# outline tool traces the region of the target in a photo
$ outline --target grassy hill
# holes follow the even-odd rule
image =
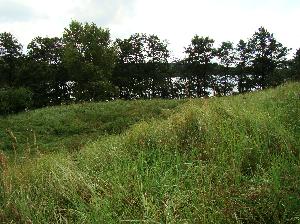
[[[0,221],[14,223],[299,223],[300,219],[300,89],[300,83],[292,83],[274,89],[242,95],[230,97],[181,101],[122,101],[107,103],[76,105],[43,109],[1,119],[0,125],[1,129],[2,153],[0,153]]]
[[[18,153],[31,149],[35,150],[37,149],[45,153],[52,151],[60,150],[76,151],[83,147],[86,142],[94,140],[104,135],[120,134],[121,133],[135,123],[143,120],[147,120],[160,117],[161,118],[166,118],[171,111],[185,100],[153,100],[149,101],[120,101],[96,103],[91,103],[77,104],[65,106],[59,106],[41,109],[6,117],[0,117],[0,150],[8,152],[13,150],[13,142]]]

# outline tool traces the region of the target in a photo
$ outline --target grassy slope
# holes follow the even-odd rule
[[[15,142],[14,137],[16,137],[16,147],[19,152],[29,148],[33,150],[37,148],[41,151],[46,152],[57,150],[66,149],[69,151],[75,151],[81,148],[87,141],[96,139],[103,135],[119,134],[125,130],[133,124],[142,120],[147,120],[159,117],[166,117],[169,111],[185,101],[179,101],[171,100],[167,101],[159,100],[154,100],[150,101],[119,101],[104,103],[93,103],[77,104],[66,106],[60,106],[49,108],[45,108],[7,117],[0,117],[0,150],[11,151]]]
[[[28,156],[25,163],[15,165],[2,163],[0,193],[0,220],[4,222],[12,221],[16,222],[51,223],[55,222],[62,223],[116,223],[120,222],[177,223],[298,223],[300,219],[300,165],[299,161],[300,133],[300,83],[294,83],[270,90],[232,97],[203,100],[192,100],[183,105],[179,111],[166,115],[161,119],[140,122],[120,135],[104,136],[98,140],[89,143],[76,153],[58,152],[32,159]],[[2,161],[5,159],[2,153]]]

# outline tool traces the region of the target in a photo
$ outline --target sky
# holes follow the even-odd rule
[[[61,0],[0,0],[0,32],[11,32],[25,47],[35,37],[40,36],[45,37],[62,36],[64,30],[73,19],[82,22],[93,22],[101,27],[110,29],[113,38],[128,38],[131,34],[140,33],[155,34],[168,41],[173,57],[178,58],[182,57],[184,48],[188,46],[194,35],[209,36],[216,41],[216,48],[223,41],[231,41],[236,43],[241,39],[248,39],[260,26],[264,26],[269,32],[274,33],[275,38],[285,46],[292,48],[291,55],[300,47],[300,31],[299,27],[300,15],[300,0],[183,0]]]

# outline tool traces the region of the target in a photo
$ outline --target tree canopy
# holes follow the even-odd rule
[[[189,45],[184,48],[184,58],[172,60],[168,42],[153,34],[136,33],[127,38],[113,40],[110,33],[109,29],[99,27],[94,23],[83,23],[74,20],[65,29],[61,37],[35,37],[28,45],[26,51],[14,36],[8,32],[0,33],[0,86],[1,94],[16,94],[22,92],[27,94],[25,102],[29,99],[33,102],[26,107],[40,107],[72,102],[108,100],[120,98],[126,99],[149,98],[173,98],[223,96],[276,86],[288,80],[299,80],[300,68],[300,48],[295,54],[292,60],[287,59],[290,49],[282,45],[266,28],[260,27],[248,40],[240,40],[236,45],[230,41],[225,41],[216,46],[215,41],[212,37],[195,35]],[[2,100],[10,98],[3,95]]]

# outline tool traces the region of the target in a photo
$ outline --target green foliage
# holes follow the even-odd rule
[[[22,46],[17,40],[11,33],[3,32],[5,33],[0,33],[0,57],[4,58],[5,59],[12,59],[21,56]]]
[[[252,70],[250,64],[250,50],[248,46],[248,43],[243,40],[240,40],[237,45],[236,48],[237,57],[236,60],[236,70],[238,83],[237,85],[238,91],[239,93],[243,93],[248,92],[255,88],[255,83],[254,79],[252,75]]]
[[[20,81],[19,85],[29,87],[34,94],[33,99],[34,103],[33,107],[41,107],[49,105],[53,105],[61,103],[70,101],[70,89],[67,83],[70,79],[62,65],[63,46],[62,39],[56,37],[54,38],[47,38],[37,37],[32,40],[29,44],[27,48],[28,52],[28,56],[26,61],[22,69],[22,75],[19,79]]]
[[[292,66],[291,64],[292,70],[292,72],[291,70],[292,75],[291,79],[294,80],[299,81],[300,79],[300,47],[296,52],[292,61]]]
[[[0,115],[4,115],[12,113],[16,113],[19,112],[24,111],[30,107],[32,103],[32,93],[30,90],[23,88],[14,89],[10,88],[11,89],[0,89]]]
[[[289,49],[285,47],[279,42],[274,38],[273,34],[269,33],[264,27],[260,27],[253,35],[249,40],[248,46],[249,48],[251,64],[253,68],[254,76],[256,80],[256,83],[259,87],[264,88],[271,86],[275,86],[279,84],[278,82],[273,84],[274,77],[273,79],[275,69],[282,68],[286,66],[287,59],[286,59]]]
[[[31,108],[35,108],[79,102],[101,101],[119,99],[145,99],[162,98],[167,99],[195,97],[224,96],[253,91],[270,87],[274,87],[290,80],[299,80],[299,55],[297,51],[294,60],[286,61],[289,50],[276,40],[273,34],[261,27],[246,41],[240,40],[235,49],[232,42],[222,42],[219,48],[215,49],[213,39],[196,35],[191,39],[191,43],[184,49],[185,57],[181,59],[172,60],[167,40],[162,40],[155,34],[150,35],[141,33],[135,33],[128,38],[112,40],[109,29],[99,27],[94,23],[84,23],[73,21],[65,29],[62,37],[36,37],[28,44],[26,54],[23,54],[22,46],[11,33],[0,33],[0,88],[18,88],[22,87],[30,90],[33,94],[32,98],[33,102]]]
[[[231,94],[235,85],[235,83],[234,76],[230,70],[235,64],[236,56],[236,52],[233,46],[233,43],[229,42],[222,42],[221,46],[217,49],[216,54],[216,55],[220,62],[221,68],[219,71],[219,73],[216,77],[216,81],[212,84],[214,91],[216,91],[216,95],[220,96],[221,95],[225,96]]]
[[[57,37],[51,38],[48,37],[44,38],[40,37],[35,37],[29,44],[27,48],[28,52],[28,56],[32,59],[36,61],[44,62],[50,65],[53,64],[58,65],[61,61],[63,50],[63,44],[61,39]]]
[[[197,96],[200,97],[204,96],[208,96],[207,88],[209,87],[209,83],[210,79],[209,74],[212,68],[212,60],[215,56],[216,52],[215,48],[213,46],[214,40],[208,37],[200,37],[197,35],[192,38],[191,43],[185,50],[186,56],[185,62],[188,64],[187,69],[187,73],[188,73],[187,77],[190,77],[189,84],[191,85],[187,88],[195,88]]]
[[[66,27],[63,37],[65,47],[63,59],[63,63],[70,76],[71,80],[75,82],[73,90],[76,100],[83,101],[107,99],[114,95],[114,88],[110,82],[111,77],[115,63],[116,54],[115,49],[112,43],[109,30],[98,27],[93,23],[89,24],[87,23],[83,24],[73,20],[67,29]],[[100,92],[96,90],[100,88]]]
[[[170,97],[171,80],[169,74],[169,67],[168,60],[170,55],[166,41],[160,40],[158,36],[154,35],[139,34],[137,33],[124,40],[118,39],[116,41],[118,52],[117,64],[114,71],[113,82],[120,88],[120,97],[127,99],[139,97],[146,98],[151,98],[155,97],[168,98]]]
[[[22,56],[22,46],[12,34],[4,32],[5,33],[0,33],[0,87],[7,87],[5,86],[13,87],[16,81],[16,79],[18,75],[18,68],[20,64],[20,59]]]
[[[292,83],[275,89],[231,97],[188,101],[178,109],[152,120],[139,122],[125,132],[119,135],[103,136],[96,141],[89,142],[79,151],[75,153],[59,152],[33,157],[27,154],[15,163],[2,153],[0,155],[0,201],[0,222],[37,223],[108,223],[131,222],[160,223],[298,223],[300,215],[299,187],[300,183],[299,173],[300,169],[299,156],[300,137],[299,108],[299,83]],[[108,103],[102,113],[106,113],[105,121],[115,111],[133,102],[120,101],[117,103]],[[66,113],[58,107],[47,111],[47,116],[42,116],[45,110],[37,110],[35,120],[39,117],[44,118]],[[160,103],[171,101],[146,101],[151,103],[143,112],[153,109]],[[96,110],[83,116],[88,120]],[[140,107],[134,107],[130,113],[137,113]],[[88,104],[97,108],[105,104]],[[10,118],[17,120],[21,114]],[[141,102],[137,101],[139,105],[148,105]],[[98,119],[102,116],[95,115]]]

